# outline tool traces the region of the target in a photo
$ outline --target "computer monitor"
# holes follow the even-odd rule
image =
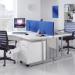
[[[73,22],[65,22],[64,25],[64,30],[65,32],[69,32],[70,33],[75,32],[75,23]]]
[[[14,18],[14,28],[25,28],[25,18]]]
[[[54,35],[54,22],[42,21],[41,23],[40,21],[39,30],[39,34],[43,34],[50,35]]]

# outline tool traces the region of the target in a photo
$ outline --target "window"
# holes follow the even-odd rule
[[[11,11],[15,10],[14,9],[13,6],[14,8],[14,0],[0,0],[0,4],[4,5],[6,9],[6,10]]]

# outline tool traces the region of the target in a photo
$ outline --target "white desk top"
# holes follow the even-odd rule
[[[63,34],[57,34],[53,36],[55,37],[61,37],[73,35],[70,33],[61,33]]]
[[[45,36],[41,36],[41,38],[38,34],[37,36],[37,33],[32,32],[28,32],[27,31],[28,35],[22,34],[13,34],[12,32],[8,32],[8,35],[12,37],[13,36],[19,38],[21,40],[34,41],[41,41],[46,40],[46,37]]]
[[[9,37],[10,36],[13,36],[19,38],[21,40],[34,41],[43,41],[47,39],[56,38],[66,36],[72,35],[69,33],[57,34],[58,35],[50,36],[40,36],[36,33],[27,31],[27,33],[30,35],[20,34],[13,34],[12,32],[8,32]]]

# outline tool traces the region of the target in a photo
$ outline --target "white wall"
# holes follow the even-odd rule
[[[15,0],[13,1],[14,7],[13,5],[14,11],[13,9],[14,13],[14,17],[17,17],[17,3],[18,5],[17,0]]]
[[[41,3],[42,1],[41,5],[42,3],[41,9],[42,9],[41,13],[41,17],[45,20],[54,21],[55,25],[55,29],[61,30],[64,29],[64,4],[75,4],[75,0],[42,0]],[[57,18],[52,18],[52,6],[54,5],[58,5],[59,9],[58,7],[59,11],[59,18],[55,19]]]
[[[14,3],[12,4],[14,4],[13,7],[15,9],[10,12],[7,11],[9,10],[6,10],[5,6],[2,4],[0,4],[0,30],[3,30],[12,31],[13,27],[13,17],[23,17],[27,19],[33,19],[40,20],[41,18],[41,10],[40,12],[41,6],[40,8],[41,4],[40,6],[40,0],[13,0]],[[11,14],[11,12],[12,12],[12,13]]]
[[[75,0],[62,0],[60,1],[64,4],[75,4]]]
[[[64,4],[74,4],[75,2],[75,0],[14,0],[14,17],[23,17],[27,19],[34,19],[38,20],[42,18],[42,19],[52,21],[54,21],[55,25],[55,29],[56,29],[60,30],[64,28]],[[52,18],[52,6],[54,5],[58,5],[59,7],[59,18],[55,19],[57,18]],[[10,24],[13,22],[9,21],[11,22],[7,21],[10,23],[6,23],[6,21],[5,23],[10,25],[8,26],[7,27],[8,30],[9,28],[9,32],[12,28],[11,27],[13,26],[10,26],[14,24]],[[0,25],[1,27],[0,26],[0,30],[2,27],[2,29],[7,29],[6,28],[4,28],[1,26],[2,25],[5,24],[3,22],[5,21],[1,21],[0,19]],[[0,13],[4,12],[5,10],[2,5],[1,7],[0,5]],[[0,14],[1,17],[3,15],[1,14]]]
[[[42,17],[44,20],[48,20],[53,21],[52,14],[52,7],[53,5],[57,5],[57,0],[42,0],[41,3],[42,1],[41,5],[42,9],[41,7],[42,11],[41,12]]]
[[[44,20],[53,21],[54,21],[55,26],[55,30],[56,29],[60,30],[64,28],[63,25],[63,20],[61,20],[62,18],[61,13],[62,13],[62,9],[60,13],[60,9],[62,8],[62,6],[59,5],[61,5],[60,2],[61,4],[60,0],[59,1],[57,0],[42,0],[42,17]],[[59,18],[52,18],[52,6],[55,6],[53,5],[58,5],[59,8],[57,9],[59,9]],[[61,8],[60,8],[60,7],[61,7]]]
[[[40,8],[41,10],[40,5],[40,0],[17,0],[17,17],[23,17],[27,19],[34,19],[38,20],[41,19]]]

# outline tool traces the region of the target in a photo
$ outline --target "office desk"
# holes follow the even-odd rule
[[[27,34],[28,32],[28,35],[22,34],[13,34],[12,32],[8,32],[8,35],[11,37],[17,37],[18,40],[25,40],[34,42],[37,41],[49,39],[54,38],[62,37],[63,38],[65,36],[70,36],[72,34],[68,33],[57,34],[53,36],[46,36],[48,35],[44,36],[39,36],[37,33],[33,32],[29,32],[28,30]]]
[[[47,43],[48,41],[47,40],[54,38],[56,38],[56,40],[60,37],[62,37],[63,40],[63,36],[68,36],[72,34],[66,34],[68,33],[63,34],[60,34],[52,36],[41,36],[41,37],[37,35],[37,33],[30,32],[26,32],[30,35],[20,34],[14,34],[10,32],[8,32],[9,38],[13,39],[13,38],[19,41],[19,46],[18,46],[20,50],[19,51],[19,62],[21,60],[22,61],[27,65],[32,65],[40,63],[43,63],[47,61],[47,48],[48,50],[47,46],[48,48]],[[56,56],[57,58],[57,54],[58,46],[55,47],[57,47],[56,50]],[[62,42],[61,40],[61,44],[62,46]],[[57,46],[57,41],[56,44]]]
[[[19,61],[23,61],[23,62],[27,64],[25,65],[32,65],[40,63],[43,63],[41,62],[46,60],[46,54],[45,56],[46,50],[46,37],[43,36],[43,37],[38,36],[37,33],[29,32],[27,33],[30,35],[20,34],[14,34],[10,32],[8,32],[9,38],[10,39],[14,39],[18,41],[19,45],[18,48],[19,46],[19,58],[18,56],[19,60]]]
[[[52,42],[56,42],[54,43],[56,46],[53,45],[53,43],[52,43],[52,45],[50,45],[49,49],[55,50],[56,54],[53,53],[54,55],[52,56],[52,59],[53,61],[56,60],[59,57],[58,52],[59,52],[59,37],[61,37],[62,39],[61,39],[60,43],[61,42],[61,45],[60,46],[61,46],[61,51],[60,52],[61,54],[60,54],[62,56],[62,53],[63,53],[63,38],[64,36],[70,36],[71,35],[70,33],[62,33],[62,34],[57,34],[53,36],[53,37],[51,38],[51,36],[46,36],[46,37],[48,41],[47,41],[47,44],[49,42],[49,39],[51,41],[52,38],[53,40],[57,40]],[[53,49],[53,47],[55,48]],[[47,53],[46,55],[48,55]],[[48,47],[47,47],[48,50]],[[47,45],[48,46],[48,45]],[[52,46],[52,47],[51,47]],[[49,53],[49,52],[48,52]]]
[[[62,51],[63,51],[63,38],[64,36],[70,36],[70,35],[73,35],[71,33],[62,33],[62,34],[55,35],[54,38],[56,38],[57,41],[57,38],[61,37],[61,51],[60,52],[61,52],[61,56],[62,56]],[[57,43],[56,45],[58,45]],[[58,48],[55,48],[58,49]],[[57,53],[56,54],[57,54]],[[57,56],[57,55],[56,56]]]
[[[10,37],[8,38],[13,37],[17,37],[18,40],[25,40],[33,42],[37,41],[46,40],[48,38],[44,36],[42,36],[37,35],[37,33],[32,32],[28,32],[27,31],[28,35],[22,34],[13,34],[12,32],[8,32],[8,34]],[[51,38],[53,37],[51,36],[50,36]]]

